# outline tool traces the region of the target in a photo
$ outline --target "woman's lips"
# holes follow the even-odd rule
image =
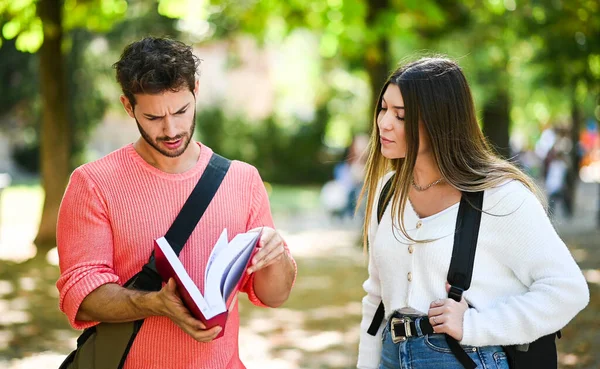
[[[394,142],[390,140],[383,137],[380,137],[380,140],[381,144],[385,144],[384,145],[393,143]]]

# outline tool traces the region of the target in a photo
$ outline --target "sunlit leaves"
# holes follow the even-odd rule
[[[80,27],[93,31],[102,32],[108,31],[117,21],[123,18],[127,10],[127,0],[95,0],[91,1],[73,0],[65,0],[64,8],[63,23],[64,28],[68,30]]]
[[[32,53],[36,52],[41,46],[43,42],[43,31],[41,19],[37,18],[32,21],[32,22],[27,29],[19,34],[16,40],[16,48],[22,51]]]
[[[16,38],[16,45],[19,50],[29,52],[35,52],[40,46],[43,40],[43,36],[41,24],[36,14],[36,7],[33,0],[18,0],[14,1],[4,1],[0,2],[0,14],[9,20],[2,26],[2,37],[9,40]]]
[[[591,54],[593,55],[589,55],[588,60],[589,68],[593,76],[600,79],[600,55],[596,54]]]
[[[209,14],[208,9],[209,2],[205,0],[158,0],[158,13],[169,18],[182,19],[192,18],[200,20],[206,20]]]
[[[45,34],[54,33],[52,25],[43,25],[36,13],[36,5],[35,0],[0,0],[0,16],[8,19],[2,28],[2,37],[6,39],[12,39],[16,37],[16,46],[19,50],[32,53],[37,51],[42,44]],[[63,12],[63,27],[66,31],[76,28],[84,28],[94,31],[103,32],[108,30],[125,15],[127,8],[127,0],[92,0],[88,1],[78,0],[65,0]]]

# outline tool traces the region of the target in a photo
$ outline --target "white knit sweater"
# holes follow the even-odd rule
[[[463,295],[472,307],[464,315],[462,344],[475,346],[520,344],[527,343],[563,328],[589,301],[589,291],[585,279],[566,246],[556,233],[539,201],[524,185],[517,181],[510,181],[502,185],[485,191],[483,209],[471,287]],[[391,205],[387,207],[379,226],[374,211],[368,235],[369,245],[369,277],[362,286],[367,293],[363,301],[363,313],[357,368],[378,368],[381,352],[381,326],[376,336],[366,334],[379,302],[383,299],[386,319],[396,310],[410,308],[427,314],[431,301],[447,297],[445,286],[453,245],[455,225],[458,212],[458,204],[421,220],[409,204],[405,208],[404,220],[409,235],[416,240],[435,239],[431,243],[415,244],[408,241],[396,227],[392,232]],[[379,185],[391,177],[391,173]]]

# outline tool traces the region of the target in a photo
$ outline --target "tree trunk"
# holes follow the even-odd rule
[[[510,102],[507,90],[501,88],[496,90],[495,94],[484,104],[483,111],[483,130],[489,141],[494,146],[498,153],[507,158],[510,156],[509,138],[510,126]]]
[[[56,227],[58,211],[70,172],[71,136],[67,110],[67,101],[66,80],[64,72],[64,60],[62,50],[63,33],[62,24],[62,12],[63,4],[62,0],[40,0],[37,6],[38,14],[42,21],[44,32],[44,41],[39,51],[41,91],[43,111],[42,124],[40,132],[40,156],[42,183],[45,194],[45,198],[40,225],[35,241],[39,254],[43,253],[56,246]]]
[[[386,37],[382,35],[376,35],[375,42],[371,43],[365,51],[364,58],[364,64],[369,77],[369,82],[371,90],[371,100],[369,114],[369,122],[373,119],[373,115],[378,96],[384,83],[387,79],[390,73],[389,54],[389,45]],[[376,24],[380,15],[391,6],[388,0],[370,0],[368,3],[368,13],[366,18],[367,28],[372,30],[376,28]]]
[[[579,104],[576,99],[575,94],[573,94],[571,104],[571,121],[570,139],[572,144],[572,148],[569,154],[569,158],[570,164],[566,179],[565,199],[564,199],[568,213],[567,215],[572,216],[574,211],[577,181],[579,170],[580,155],[578,147],[579,137],[583,118]]]

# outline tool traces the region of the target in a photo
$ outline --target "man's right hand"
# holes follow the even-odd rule
[[[197,341],[202,342],[210,342],[218,335],[222,328],[218,326],[208,329],[201,321],[194,318],[185,306],[180,298],[176,288],[176,282],[171,278],[156,295],[159,301],[160,311],[161,315],[168,317],[185,332]]]

